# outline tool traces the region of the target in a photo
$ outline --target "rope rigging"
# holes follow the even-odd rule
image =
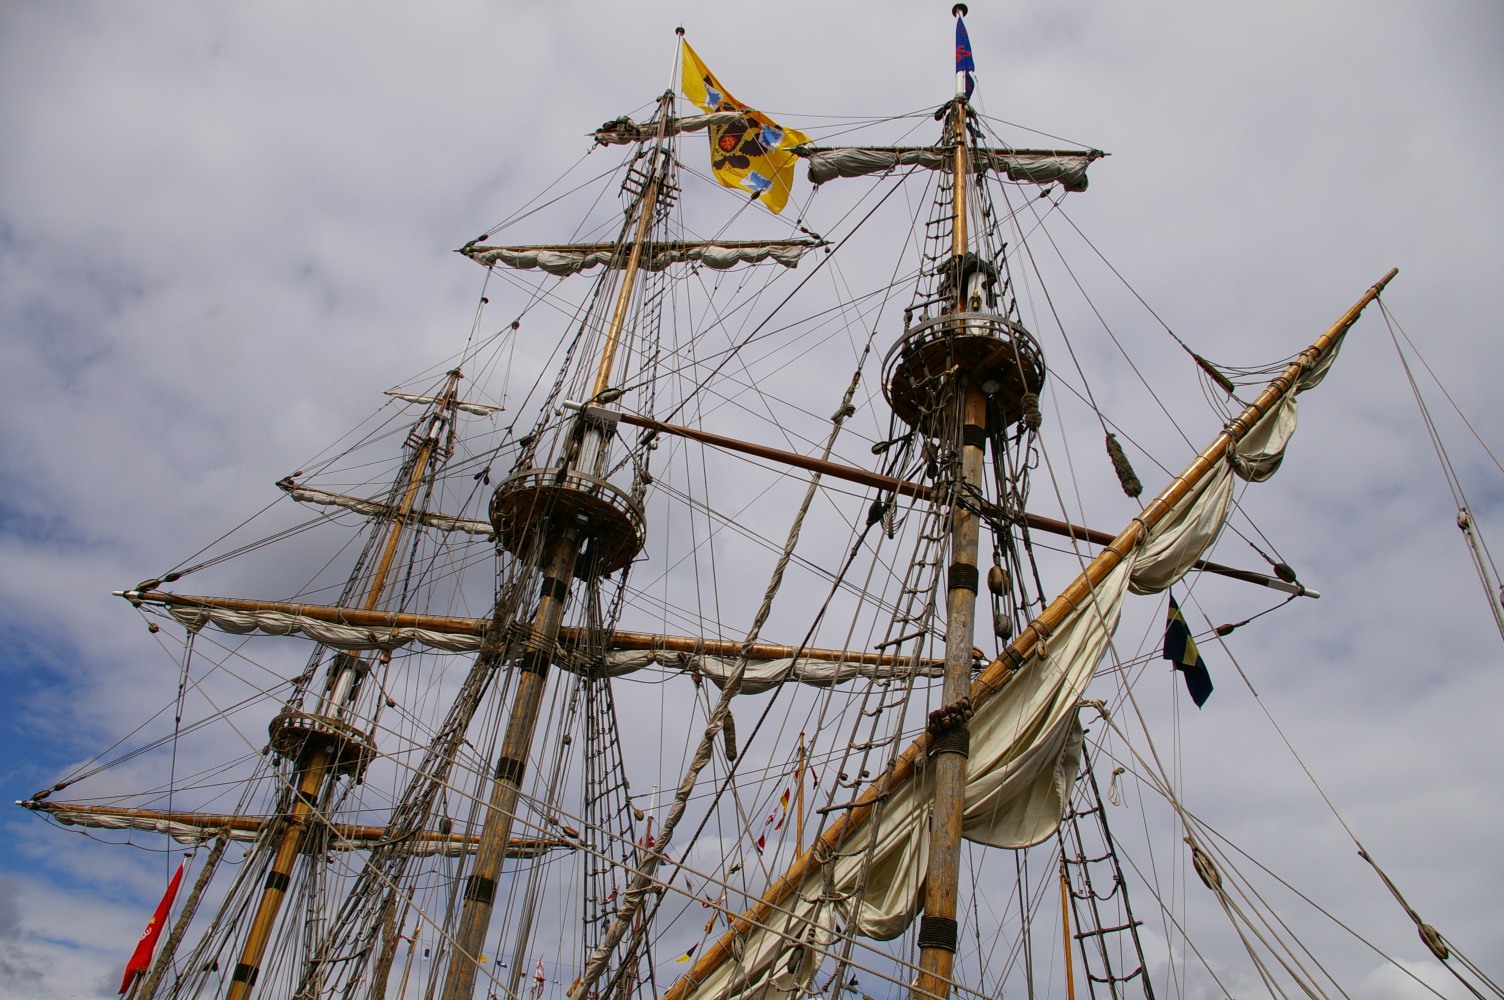
[[[1456,525],[1463,532],[1473,564],[1501,637],[1504,640],[1504,590],[1497,565],[1488,549],[1457,472],[1423,396],[1408,357],[1400,343],[1401,331],[1390,312],[1380,302],[1392,342],[1446,482],[1457,508]],[[1406,334],[1405,340],[1455,410],[1497,468],[1504,474],[1504,467],[1457,405]]]

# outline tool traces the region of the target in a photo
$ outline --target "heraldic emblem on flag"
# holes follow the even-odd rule
[[[722,185],[744,189],[775,213],[780,212],[787,202],[792,185],[796,156],[787,150],[808,142],[810,137],[794,129],[784,129],[767,116],[742,104],[729,94],[688,44],[684,41],[681,88],[686,98],[708,113],[731,111],[743,112],[741,117],[727,125],[714,126],[709,129],[713,173]]]

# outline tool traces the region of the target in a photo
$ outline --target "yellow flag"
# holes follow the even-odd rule
[[[755,197],[760,197],[770,210],[779,213],[788,201],[797,157],[789,149],[809,142],[809,137],[796,130],[783,128],[767,116],[740,103],[715,78],[686,41],[683,45],[682,89],[686,98],[707,112],[740,111],[742,116],[729,124],[709,128],[713,173],[723,185],[742,189]]]

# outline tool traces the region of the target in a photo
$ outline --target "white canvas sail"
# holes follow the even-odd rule
[[[770,260],[788,268],[794,268],[808,252],[822,244],[807,240],[731,243],[692,243],[649,245],[644,247],[639,267],[653,273],[680,263],[696,263],[715,270],[726,270],[741,264],[754,264]],[[499,265],[519,269],[539,269],[558,276],[570,275],[604,265],[615,268],[625,266],[626,258],[624,248],[612,244],[497,247],[478,245],[465,248],[463,253],[485,266]]]
[[[948,149],[932,147],[805,147],[794,151],[808,160],[808,175],[811,183],[822,184],[832,180],[887,172],[901,166],[914,166],[931,170],[949,170],[952,156]],[[1069,191],[1084,191],[1087,186],[1087,167],[1104,154],[1100,151],[1056,151],[977,149],[970,160],[970,169],[978,173],[993,171],[1012,180],[1040,184],[1059,183]]]

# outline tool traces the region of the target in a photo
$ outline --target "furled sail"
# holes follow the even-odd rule
[[[406,393],[393,390],[386,390],[386,395],[408,402],[428,404],[441,404],[450,405],[448,400],[443,397],[428,395]],[[504,407],[497,405],[476,403],[464,401],[455,401],[451,404],[458,410],[477,415],[486,415],[503,411]]]
[[[808,178],[816,185],[841,177],[855,177],[888,171],[900,166],[916,166],[933,170],[950,170],[953,160],[951,149],[941,147],[823,147],[803,146],[792,151],[808,160]],[[972,148],[967,152],[971,169],[978,173],[993,171],[1015,181],[1043,184],[1058,182],[1068,191],[1084,191],[1087,186],[1087,169],[1091,163],[1107,154],[1099,150],[1011,150],[995,148]]]
[[[815,240],[783,240],[779,241],[693,242],[648,242],[643,244],[640,267],[649,271],[660,271],[674,264],[688,262],[699,263],[716,270],[724,270],[740,264],[752,264],[770,260],[789,268],[795,267],[808,251],[826,244]],[[538,269],[561,276],[577,273],[598,266],[623,267],[628,257],[626,246],[608,243],[510,246],[467,245],[460,251],[484,266],[501,265],[521,269]]]
[[[413,644],[450,652],[477,652],[483,643],[487,619],[410,615],[394,616],[345,608],[176,596],[157,592],[130,592],[124,595],[138,603],[161,603],[169,615],[192,632],[208,626],[233,634],[299,635],[337,649],[352,651],[401,648]],[[760,643],[751,648],[741,691],[752,694],[789,682],[825,687],[861,677],[877,679],[943,675],[943,660],[815,648],[807,649]],[[570,653],[578,638],[572,629],[563,629],[556,665],[571,672],[624,676],[655,666],[703,677],[721,687],[731,674],[741,649],[739,643],[630,632],[612,633],[611,648],[599,661],[587,661]]]
[[[742,694],[755,694],[787,682],[797,682],[812,686],[824,687],[858,678],[881,679],[916,676],[937,677],[944,674],[944,660],[929,659],[912,666],[907,662],[885,662],[865,663],[855,659],[835,661],[801,657],[781,657],[772,659],[748,660],[740,689]],[[653,664],[704,676],[718,687],[723,687],[737,665],[738,657],[658,651],[615,650],[605,656],[605,666],[612,676],[633,672]]]
[[[395,517],[399,511],[397,507],[388,503],[327,492],[296,485],[289,479],[280,480],[277,485],[298,502],[326,506],[337,506],[365,516]],[[446,531],[454,531],[483,536],[493,536],[494,529],[490,522],[415,509],[408,514],[409,521]]]
[[[32,799],[20,803],[24,808],[47,814],[60,824],[95,829],[127,830],[163,834],[182,844],[196,844],[219,838],[246,843],[257,839],[269,823],[279,822],[279,817],[155,810],[51,802]],[[458,857],[475,852],[477,835],[420,831],[406,839],[413,855]],[[330,837],[322,849],[333,851],[364,851],[388,841],[392,834],[386,827],[350,824],[331,824],[328,828]],[[506,848],[509,858],[533,858],[556,849],[577,847],[572,839],[516,838]]]
[[[594,132],[595,141],[602,145],[620,145],[655,140],[659,133],[659,124],[655,122],[639,123],[625,116],[603,125]],[[664,124],[664,136],[672,136],[687,132],[701,131],[714,126],[728,125],[743,117],[743,111],[722,111],[692,116],[669,117]]]
[[[450,652],[473,652],[480,648],[483,636],[480,632],[459,632],[407,627],[374,627],[327,621],[306,615],[271,609],[244,610],[186,605],[169,605],[166,609],[171,616],[191,631],[196,631],[208,625],[232,634],[299,635],[336,649],[351,651],[401,648],[413,644]]]
[[[1186,499],[1173,510],[1141,546],[1139,560],[1130,588],[1136,594],[1161,592],[1189,571],[1219,534],[1231,505],[1235,476],[1252,482],[1264,481],[1274,474],[1283,458],[1284,450],[1296,427],[1297,404],[1293,391],[1280,399],[1246,433],[1225,462],[1219,462],[1194,484]],[[1301,391],[1307,384],[1298,383],[1295,391]]]

